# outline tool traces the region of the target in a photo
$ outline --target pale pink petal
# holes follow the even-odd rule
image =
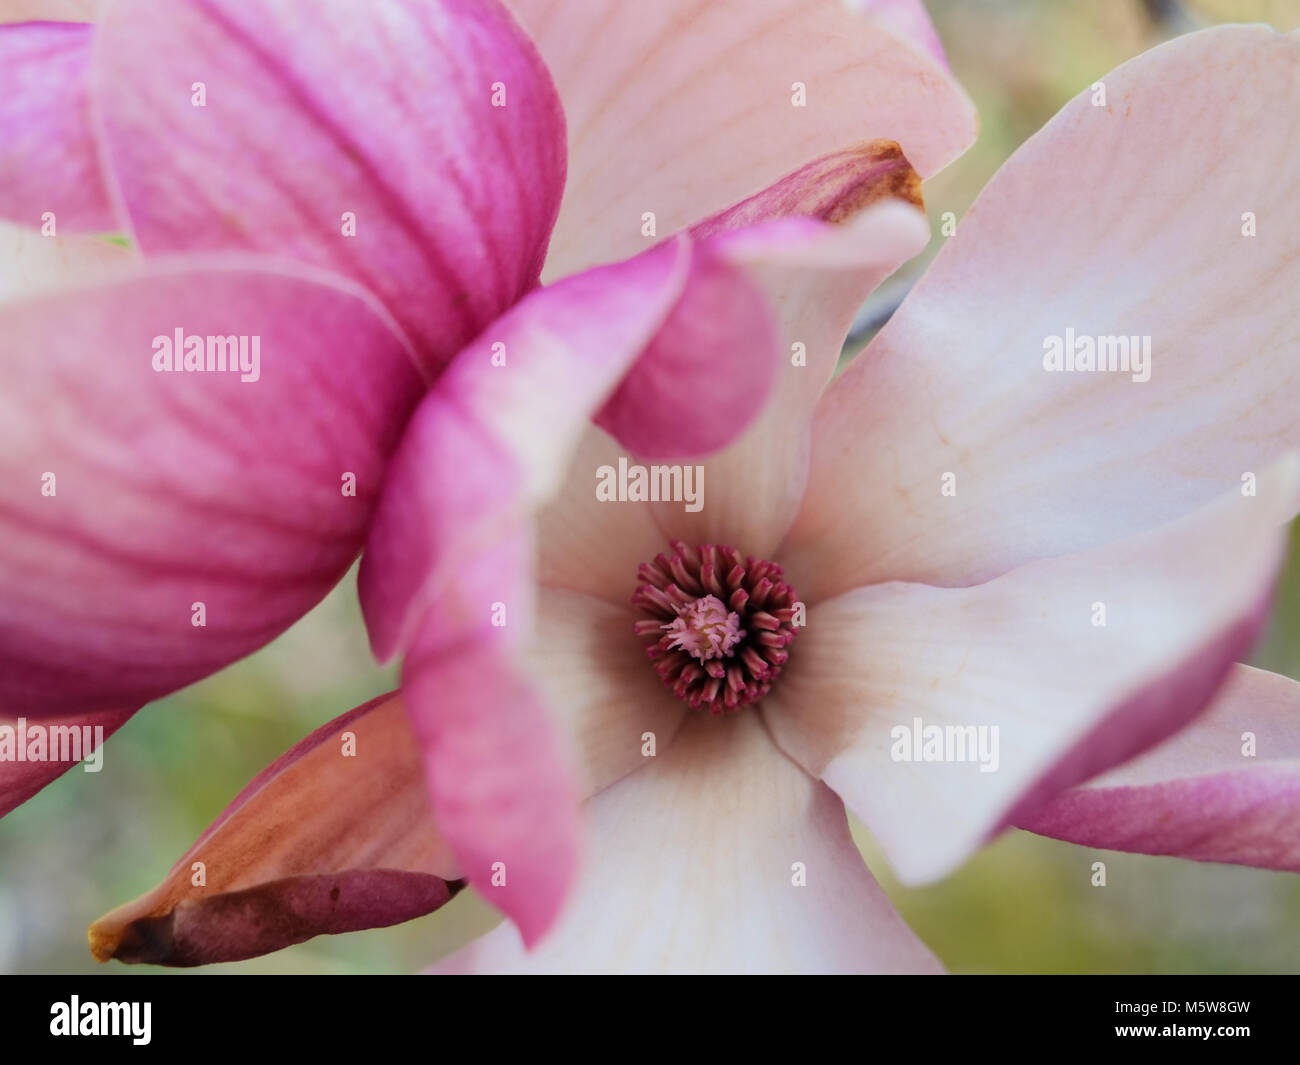
[[[401,698],[391,693],[354,709],[318,729],[257,776],[178,861],[157,888],[94,922],[88,936],[96,959],[182,966],[246,959],[321,935],[397,924],[439,908],[463,886],[432,818],[419,755]]]
[[[158,6],[146,0],[114,2],[99,30],[95,72],[108,151],[135,237],[146,252],[174,249],[249,248],[287,254],[350,276],[374,291],[417,344],[424,366],[433,371],[537,282],[565,178],[564,118],[548,74],[527,37],[495,0],[375,0],[362,6],[343,0],[309,4],[275,0],[251,6],[234,0]],[[355,218],[355,236],[347,235],[347,213]],[[205,106],[192,103],[200,81]]]
[[[1006,823],[1019,823],[1061,791],[1139,753],[1182,727],[1205,706],[1235,660],[1246,652],[1265,617],[1285,541],[1282,525],[1300,496],[1300,461],[1293,457],[1261,479],[1258,497],[1231,496],[1174,523],[1089,552],[1028,564],[986,584],[961,590],[895,583],[856,590],[813,607],[780,680],[763,710],[782,749],[829,784],[870,827],[902,879],[912,882],[943,876]],[[919,718],[922,727],[997,728],[998,754],[993,757],[993,732],[984,732],[983,765],[970,749],[963,761],[907,760],[905,743]],[[973,747],[981,733],[962,734]]]
[[[596,797],[588,806],[588,849],[582,878],[559,926],[527,955],[514,928],[504,925],[442,964],[442,972],[645,973],[818,973],[937,972],[940,964],[896,913],[862,861],[851,838],[842,805],[828,789],[808,777],[775,748],[755,714],[742,713],[726,719],[694,718],[667,752]]]
[[[102,281],[0,305],[0,359],[6,370],[0,397],[0,704],[10,713],[69,713],[138,705],[220,668],[265,644],[316,603],[343,574],[361,546],[385,466],[423,384],[396,327],[369,295],[341,278],[243,255],[138,264]],[[177,331],[198,338],[244,337],[245,363],[238,371],[156,372],[153,362]]]
[[[36,21],[92,22],[103,0],[0,0],[0,23]]]
[[[1300,156],[1290,149],[1294,116],[1300,109],[1300,39],[1259,27],[1226,27],[1185,36],[1142,55],[1104,78],[1106,106],[1093,106],[1096,90],[1085,90],[1001,169],[889,325],[829,390],[817,414],[809,495],[780,558],[796,587],[811,600],[887,578],[956,585],[982,581],[1032,559],[1085,549],[1175,518],[1257,473],[1283,450],[1300,445],[1300,302],[1293,298],[1300,281],[1294,236],[1300,226]],[[1081,337],[1150,337],[1150,380],[1134,381],[1132,372],[1047,372],[1050,337],[1066,338],[1068,329]]]
[[[18,225],[0,220],[0,304],[62,284],[84,281],[105,271],[124,266],[136,257],[132,251],[110,241],[81,235],[43,237],[38,229]]]
[[[114,733],[132,714],[135,710],[106,710],[92,713],[72,714],[57,718],[44,717],[29,722],[7,712],[0,712],[0,818],[22,804],[51,782],[99,750],[101,742]],[[33,748],[34,736],[39,730],[41,747]],[[38,753],[41,757],[33,759],[28,756]]]
[[[811,414],[832,374],[854,316],[876,284],[924,247],[930,234],[920,207],[920,180],[894,144],[880,142],[819,160],[750,199],[692,228],[692,235],[705,240],[723,257],[744,268],[764,289],[781,322],[781,365],[774,394],[758,419],[731,445],[705,463],[705,507],[690,513],[678,503],[656,504],[655,517],[668,539],[729,544],[764,558],[774,551],[798,511],[807,478]]]
[[[1205,714],[1177,735],[1139,757],[1065,793],[1046,806],[1016,821],[1018,827],[1092,847],[1250,865],[1300,872],[1300,682],[1239,664]]]
[[[635,589],[637,567],[668,548],[668,542],[655,522],[649,504],[597,498],[596,489],[602,466],[616,473],[620,457],[631,462],[624,447],[598,427],[586,427],[555,496],[538,511],[538,538],[537,581],[544,585],[583,593],[626,607]]]
[[[36,22],[0,26],[0,216],[34,228],[53,224],[55,235],[87,231],[107,231],[116,228],[91,123],[89,75],[93,28],[87,25],[51,22]]]
[[[766,396],[774,369],[772,328],[762,296],[741,271],[682,237],[626,262],[586,272],[529,295],[458,356],[417,411],[393,463],[360,576],[360,590],[374,649],[383,659],[392,655],[424,612],[423,601],[454,574],[458,550],[474,550],[480,531],[530,511],[556,494],[590,416],[599,414],[607,429],[613,422],[627,448],[650,453],[725,444],[754,414]],[[714,402],[700,424],[692,426],[676,419],[703,405],[706,397]],[[730,383],[743,373],[749,379],[741,386]],[[633,366],[634,381],[620,382]],[[617,411],[607,402],[613,392]]]
[[[880,138],[897,141],[921,175],[928,178],[962,152],[975,137],[974,108],[940,61],[836,0],[756,0],[727,4],[703,0],[668,0],[653,4],[629,4],[621,0],[510,0],[556,78],[569,123],[570,177],[546,268],[548,279],[633,254],[652,238],[643,235],[644,214],[653,213],[659,239],[767,187],[800,163]],[[797,82],[805,88],[806,106],[796,106]]]
[[[522,657],[528,671],[570,749],[568,761],[578,769],[578,790],[586,798],[647,763],[646,746],[649,742],[662,753],[682,725],[687,706],[661,683],[632,627],[640,617],[626,601],[618,605],[572,591],[543,587],[538,594],[534,634]]]
[[[939,35],[929,17],[922,0],[845,0],[850,6],[877,21],[890,30],[918,44],[947,67],[947,60]]]

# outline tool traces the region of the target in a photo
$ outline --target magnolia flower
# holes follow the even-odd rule
[[[0,11],[9,18],[99,16],[98,23],[28,22],[0,26],[0,207],[5,213],[0,332],[10,373],[1,406],[0,814],[76,763],[67,753],[25,761],[4,748],[29,718],[39,726],[116,728],[140,706],[254,651],[312,607],[344,573],[364,541],[397,439],[431,383],[427,408],[481,413],[448,436],[427,485],[489,467],[503,445],[523,443],[557,411],[556,432],[534,456],[542,471],[591,418],[640,455],[682,457],[718,449],[749,421],[772,388],[777,352],[768,294],[793,305],[823,300],[818,278],[846,275],[856,293],[920,245],[924,230],[912,214],[830,229],[880,199],[916,200],[919,181],[961,153],[973,135],[973,111],[948,72],[916,0],[867,4],[869,18],[834,3],[752,3],[736,10],[517,3],[513,15],[491,0],[346,4],[87,4],[21,2]],[[400,890],[335,893],[326,900],[335,928],[375,923],[377,912],[410,914]],[[474,543],[471,508],[447,507],[453,535],[411,546],[410,572]],[[484,499],[526,514],[544,486],[507,474],[483,487]],[[276,912],[308,925],[314,898],[301,880]],[[124,232],[134,252],[77,234]],[[213,869],[214,885],[240,882],[241,864]],[[907,159],[887,134],[910,129]],[[449,897],[441,877],[421,905]]]
[[[492,0],[385,0],[370,5],[224,2],[157,5],[127,0],[106,5],[98,23],[32,22],[0,26],[0,210],[4,211],[0,335],[9,372],[0,402],[0,720],[115,729],[139,707],[258,649],[308,610],[342,577],[362,546],[391,455],[411,411],[456,354],[514,381],[519,342],[539,348],[574,315],[590,319],[586,349],[539,372],[510,403],[556,392],[638,452],[687,454],[718,449],[755,415],[776,373],[773,325],[752,265],[680,230],[768,186],[798,162],[824,157],[823,167],[779,185],[790,197],[768,213],[817,213],[816,190],[881,195],[910,169],[897,148],[877,140],[892,129],[919,129],[911,162],[929,174],[960,152],[971,137],[971,108],[938,59],[867,20],[825,4],[812,14],[768,3],[726,20],[703,14],[671,51],[640,55],[652,27],[639,12],[637,33],[594,20],[590,4],[559,10],[522,0],[514,17]],[[0,760],[0,814],[20,803],[77,759]],[[465,373],[437,393],[446,402],[472,404]],[[787,96],[794,67],[815,104],[796,110]],[[80,233],[122,231],[142,256]],[[807,231],[779,233],[784,256],[818,238]],[[494,411],[504,423],[523,426],[542,408]],[[658,32],[675,39],[683,12],[664,8]],[[51,14],[84,18],[92,5],[54,4]],[[741,40],[745,54],[722,68],[715,57]],[[468,470],[479,456],[458,450],[442,460]],[[797,286],[804,264],[769,267]],[[609,36],[593,54],[578,27]],[[8,14],[28,18],[46,9],[25,1]]]
[[[360,591],[377,653],[403,653],[402,690],[358,708],[303,742],[253,782],[153,893],[106,916],[90,932],[98,955],[186,963],[238,956],[336,928],[343,899],[367,898],[376,925],[430,908],[418,893],[463,876],[512,919],[444,964],[445,971],[934,971],[938,962],[891,908],[849,838],[845,807],[865,821],[904,883],[940,878],[988,839],[1012,824],[1091,846],[1300,871],[1296,810],[1300,684],[1238,664],[1261,626],[1300,492],[1294,252],[1296,162],[1285,141],[1300,98],[1300,41],[1262,28],[1224,28],[1179,38],[1107,75],[1105,106],[1083,93],[1005,164],[887,327],[834,382],[835,342],[808,344],[808,365],[783,368],[766,412],[737,441],[704,463],[707,501],[697,513],[676,502],[601,502],[592,488],[622,445],[559,402],[519,425],[492,416],[501,397],[541,379],[540,359],[495,379],[474,360],[457,361],[444,378],[475,397],[466,410],[432,392],[414,416],[394,457],[363,562]],[[803,224],[787,220],[759,233],[714,233],[723,256],[817,260],[822,277],[783,302],[783,337],[841,338],[853,300],[881,270],[837,269],[843,234],[782,246]],[[879,203],[852,219],[895,262],[916,249],[912,210]],[[590,342],[592,321],[578,317],[547,353],[550,373]],[[1098,338],[1133,338],[1121,366],[1096,363]],[[570,866],[578,831],[572,791],[587,801],[580,873]],[[239,870],[216,886],[194,887],[196,863]],[[1058,371],[1051,351],[1069,335],[1072,358]],[[307,884],[315,907],[282,902]],[[508,624],[489,624],[490,604],[509,608]],[[1149,375],[1131,365],[1150,338]],[[995,734],[997,759],[971,757]],[[761,195],[734,214],[763,216]]]

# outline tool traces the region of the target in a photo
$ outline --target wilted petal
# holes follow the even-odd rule
[[[1016,821],[1018,827],[1092,847],[1300,871],[1300,682],[1239,664],[1206,713],[1180,733],[1140,757],[1056,798],[1052,803]]]
[[[361,544],[386,462],[423,385],[396,327],[372,298],[339,277],[238,256],[152,263],[85,287],[71,287],[0,306],[0,358],[6,377],[0,396],[0,705],[13,714],[86,712],[143,703],[220,668],[263,645],[314,605],[345,572]],[[245,337],[241,371],[155,372],[152,361],[179,328],[187,338]],[[227,356],[205,342],[206,357]]]
[[[34,795],[45,786],[99,750],[101,742],[114,733],[132,714],[133,710],[107,710],[89,714],[73,714],[58,718],[43,717],[37,721],[28,722],[8,713],[0,712],[0,818]],[[42,735],[40,756],[33,761],[33,736],[38,729]]]
[[[249,5],[233,0],[159,6],[146,0],[120,0],[108,11],[95,59],[106,141],[135,237],[144,251],[243,248],[287,254],[350,276],[374,291],[416,342],[426,369],[435,370],[537,281],[565,179],[564,118],[550,78],[530,42],[496,0],[377,0],[360,6],[346,0],[307,4],[281,0]],[[202,83],[203,107],[192,103]]]
[[[1282,525],[1300,496],[1300,463],[1292,457],[1262,480],[1258,497],[1231,496],[1165,527],[1089,552],[1028,564],[984,585],[960,590],[894,583],[856,590],[813,607],[779,684],[764,703],[764,713],[782,749],[835,789],[871,828],[902,879],[913,883],[944,875],[998,829],[1024,820],[1061,791],[1142,752],[1189,722],[1209,701],[1234,661],[1247,651],[1267,614],[1273,580],[1285,547]],[[910,739],[926,727],[962,729],[963,752],[952,749],[945,759],[924,760]]]
[[[949,585],[975,584],[1032,559],[1086,549],[1184,515],[1300,443],[1300,306],[1295,234],[1300,228],[1300,155],[1291,150],[1294,116],[1300,109],[1300,39],[1259,27],[1227,27],[1185,36],[1144,54],[1103,78],[1107,106],[1093,106],[1097,90],[1087,89],[1013,156],[989,185],[912,294],[875,341],[831,387],[816,416],[809,495],[780,557],[800,593],[813,600],[875,581],[897,579]],[[1063,345],[1073,337],[1149,340],[1149,381],[1130,361],[1130,372],[1046,372],[1053,336]]]
[[[680,0],[638,5],[615,0],[568,3],[551,0],[510,0],[556,78],[569,123],[570,176],[546,269],[548,279],[630,255],[645,245],[644,214],[653,212],[657,236],[673,233],[772,184],[799,163],[880,138],[897,141],[922,177],[929,177],[962,152],[975,137],[975,110],[941,62],[836,0],[753,0],[739,5]],[[798,83],[807,105],[798,107]]]
[[[97,959],[184,966],[247,959],[314,937],[400,923],[439,908],[461,888],[454,865],[433,823],[416,746],[400,696],[391,694],[366,703],[318,729],[257,776],[207,830],[153,891],[97,920],[89,931],[90,946]]]
[[[93,26],[72,23],[36,22],[0,26],[0,215],[34,228],[52,222],[56,234],[110,230],[116,227],[91,121],[89,79]]]
[[[829,790],[803,773],[776,749],[755,715],[742,713],[726,719],[694,719],[666,752],[589,803],[587,860],[579,887],[555,931],[526,955],[515,929],[505,924],[441,965],[442,972],[647,973],[936,972],[940,964],[896,913],[862,861],[851,839],[842,805]]]

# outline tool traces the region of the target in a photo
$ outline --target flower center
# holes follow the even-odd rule
[[[740,555],[734,548],[709,544],[693,547],[673,540],[671,556],[662,554],[638,567],[638,587],[631,601],[648,617],[635,623],[635,633],[647,641],[647,651],[664,683],[693,709],[707,709],[714,715],[733,712],[765,696],[788,659],[787,646],[793,641],[797,594],[783,579],[783,569],[770,561]]]

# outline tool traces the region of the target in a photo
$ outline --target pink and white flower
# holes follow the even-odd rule
[[[722,22],[708,14],[688,45],[637,57],[652,24],[633,35],[581,16],[609,39],[579,51],[571,9],[521,1],[514,16],[493,0],[381,0],[358,16],[355,4],[115,2],[103,5],[12,3],[0,11],[8,19],[98,17],[98,23],[27,21],[0,26],[0,212],[4,214],[0,336],[8,371],[0,402],[0,716],[116,728],[140,706],[258,649],[313,606],[344,573],[362,546],[392,452],[414,407],[459,351],[563,330],[571,314],[593,318],[588,347],[505,400],[530,404],[501,419],[523,427],[546,403],[531,403],[538,390],[570,401],[639,451],[717,449],[750,420],[769,391],[777,362],[770,315],[750,267],[684,232],[646,253],[643,209],[667,235],[767,186],[798,160],[839,158],[840,185],[874,186],[876,170],[911,172],[896,149],[888,159],[853,149],[895,127],[920,130],[912,161],[932,172],[964,148],[973,129],[970,107],[939,61],[869,21],[825,5],[809,20],[793,4],[763,4]],[[177,328],[190,336],[258,336],[262,378],[154,372],[150,341]],[[0,812],[11,809],[69,766],[67,762],[0,763]],[[820,104],[791,118],[784,55],[826,37],[834,41],[806,77]],[[756,114],[728,79],[758,77],[771,67],[773,105]],[[668,5],[657,33],[675,34],[686,12]],[[724,71],[712,59],[741,40],[745,56]],[[135,252],[78,233],[125,232]],[[811,176],[782,184],[789,193],[820,186]],[[475,452],[443,456],[469,469]],[[460,403],[451,381],[437,394]],[[838,81],[820,71],[835,58]]]
[[[531,341],[508,379],[461,355],[415,414],[394,457],[363,562],[361,593],[376,652],[404,654],[402,690],[355,710],[294,749],[253,783],[153,894],[112,913],[91,930],[98,954],[193,964],[328,930],[344,898],[401,898],[409,915],[414,887],[465,877],[513,919],[444,965],[448,971],[934,971],[937,961],[894,912],[851,844],[844,808],[863,819],[904,882],[934,880],[1011,824],[1095,846],[1300,871],[1300,684],[1237,664],[1260,629],[1300,491],[1295,229],[1298,167],[1286,137],[1300,101],[1300,38],[1236,26],[1182,37],[1107,76],[1107,108],[1081,95],[1005,164],[893,320],[847,371],[831,382],[840,340],[862,291],[914,247],[912,208],[878,203],[808,244],[797,219],[734,234],[727,222],[766,216],[780,195],[771,191],[697,229],[726,258],[766,272],[798,260],[815,268],[808,286],[778,285],[784,343],[810,336],[808,365],[784,367],[763,416],[706,464],[709,501],[698,514],[672,504],[599,503],[591,476],[624,446],[588,422],[584,403],[541,401],[521,425],[509,400],[576,361],[598,326],[576,313],[535,359]],[[1044,372],[1043,341],[1064,331],[1153,337],[1152,376]],[[996,726],[1002,739],[997,771],[891,757],[891,731],[919,719],[943,727]],[[186,887],[188,862],[242,859],[239,875],[202,894]],[[843,257],[845,233],[869,234],[881,260]],[[576,793],[586,799],[584,865],[575,877]],[[370,756],[340,760],[333,740],[346,727]],[[280,904],[285,894],[310,880],[316,907]],[[283,830],[290,843],[264,854],[251,842]],[[507,340],[530,335],[522,307],[508,322]],[[489,603],[509,606],[509,625],[489,624]],[[1257,757],[1242,758],[1243,733],[1255,736]],[[357,790],[358,803],[312,801]]]

